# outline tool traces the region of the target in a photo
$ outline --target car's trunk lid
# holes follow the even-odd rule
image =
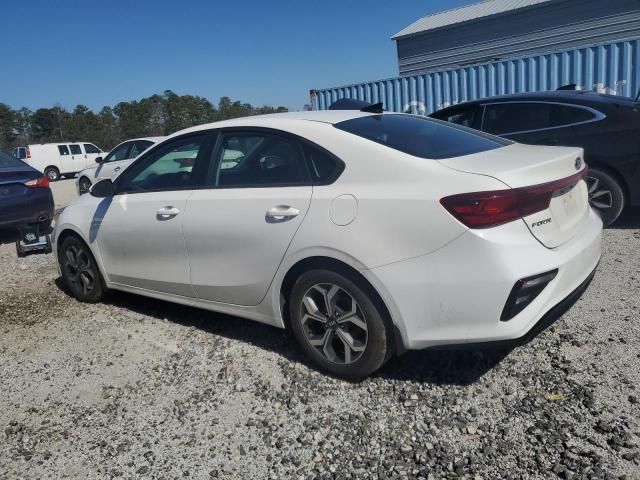
[[[582,179],[585,168],[582,149],[578,148],[546,147],[515,144],[503,148],[479,154],[440,160],[441,163],[456,170],[493,177],[512,188],[529,190],[532,186],[542,191],[549,189],[553,191],[548,208],[522,218],[531,232],[547,248],[555,248],[570,240],[577,235],[589,212],[588,196],[586,183]]]

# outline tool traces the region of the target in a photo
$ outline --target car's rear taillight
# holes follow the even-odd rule
[[[493,227],[519,219],[547,209],[555,192],[570,187],[574,186],[586,176],[587,170],[586,168],[577,174],[560,180],[532,186],[503,190],[490,191],[459,194],[442,198],[440,202],[446,210],[467,227],[476,229]]]
[[[25,147],[26,153],[26,158],[28,159],[32,158],[31,157],[29,146],[27,146]]]
[[[24,185],[28,187],[29,188],[48,188],[49,186],[49,180],[46,176],[42,176],[44,177],[37,178],[24,183]]]

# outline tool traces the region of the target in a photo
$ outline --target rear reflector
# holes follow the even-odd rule
[[[513,221],[544,210],[549,208],[552,197],[554,193],[565,188],[574,186],[586,176],[587,168],[572,176],[559,180],[537,185],[512,189],[469,193],[459,194],[442,198],[440,202],[446,210],[467,227],[476,229],[492,227]]]
[[[522,279],[517,282],[513,288],[504,307],[501,317],[501,321],[507,321],[512,319],[531,303],[557,275],[558,270],[556,269],[551,271],[538,275]]]
[[[30,188],[48,188],[49,186],[49,179],[45,176],[38,178],[24,183],[24,185]]]

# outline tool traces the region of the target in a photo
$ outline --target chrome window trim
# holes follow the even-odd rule
[[[488,133],[485,129],[486,109],[487,106],[508,104],[542,104],[566,106],[586,110],[593,114],[594,118],[584,121],[555,126],[536,129],[499,133],[492,133],[492,135],[500,136],[507,135],[512,135],[553,130],[597,122],[605,119],[606,115],[595,109],[587,106],[570,103],[546,101],[527,101],[512,101],[496,102],[482,103],[483,111],[482,116],[481,131]]]

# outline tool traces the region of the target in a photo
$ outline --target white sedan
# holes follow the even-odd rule
[[[115,180],[103,180],[65,209],[57,219],[53,239],[62,277],[78,301],[99,302],[109,289],[121,290],[254,320],[292,331],[301,348],[315,364],[334,375],[359,379],[379,369],[393,353],[444,345],[528,340],[582,293],[592,277],[601,255],[602,220],[589,208],[581,148],[526,146],[435,120],[409,115],[355,111],[327,111],[279,114],[224,121],[180,131],[143,154]]]
[[[97,166],[85,169],[80,172],[76,181],[76,187],[79,195],[85,194],[96,181],[107,178],[111,178],[117,175],[132,163],[136,157],[156,143],[163,140],[166,137],[146,137],[127,140],[119,144],[108,153],[95,159]]]

